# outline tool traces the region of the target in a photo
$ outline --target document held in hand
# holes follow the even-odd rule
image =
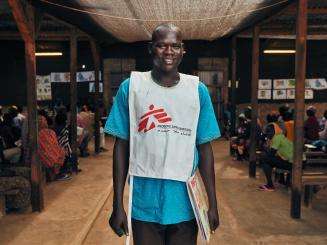
[[[199,173],[196,173],[188,179],[187,184],[187,188],[191,204],[196,218],[200,234],[201,234],[202,239],[208,243],[209,243],[210,237],[211,232],[207,213],[208,211],[208,207],[207,203],[206,192],[201,178]]]

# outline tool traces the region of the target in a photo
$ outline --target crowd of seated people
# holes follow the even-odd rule
[[[22,107],[14,106],[4,109],[0,105],[0,195],[6,195],[6,209],[16,211],[24,210],[29,207],[31,194],[30,173],[30,164],[28,132],[28,114],[24,112]],[[69,124],[69,110],[62,104],[58,105],[52,110],[48,108],[38,110],[38,147],[37,152],[41,165],[44,170],[47,181],[64,180],[68,180],[72,178],[72,173],[82,171],[78,166],[77,156],[73,156],[70,142],[71,134]],[[77,125],[78,123],[77,135],[79,154],[82,158],[89,156],[88,144],[94,133],[94,114],[90,111],[88,106],[84,105],[77,117]],[[14,195],[5,194],[13,188],[18,192]]]
[[[291,180],[290,180],[292,168],[293,156],[294,126],[294,119],[293,121],[294,112],[286,106],[283,106],[279,111],[280,115],[274,112],[267,115],[267,124],[264,128],[263,133],[266,139],[262,152],[259,158],[259,161],[266,178],[266,184],[260,186],[259,189],[265,191],[275,191],[275,186],[272,180],[272,173],[274,168],[278,169],[287,173],[288,180],[285,182],[279,178],[279,184],[290,184]],[[304,143],[310,143],[317,147],[317,149],[326,151],[326,131],[327,133],[326,122],[327,111],[325,111],[324,115],[320,121],[315,117],[316,111],[315,107],[311,106],[306,111],[307,118],[304,123]]]

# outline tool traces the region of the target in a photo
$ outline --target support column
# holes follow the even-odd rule
[[[238,37],[234,36],[232,38],[232,44],[231,63],[231,134],[234,135],[235,135],[236,125],[236,86],[237,66],[237,58],[236,54],[237,42],[237,38]]]
[[[71,145],[73,158],[77,163],[77,147],[78,149],[77,142],[77,83],[76,79],[77,65],[77,38],[74,30],[70,38],[70,123],[71,141]],[[77,170],[76,168],[76,172],[78,172]]]
[[[95,41],[96,40],[90,40],[90,43],[94,62],[95,78],[95,85],[94,104],[95,114],[94,118],[95,130],[94,136],[95,134],[94,146],[95,152],[96,154],[100,153],[100,123],[99,102],[100,95],[99,88],[99,81],[100,61],[100,54],[99,47]]]
[[[258,110],[258,90],[259,68],[259,26],[255,26],[253,30],[252,56],[252,70],[251,93],[251,105],[252,109],[251,118],[251,125],[250,146],[250,150],[249,155],[250,153],[249,166],[249,177],[255,178],[256,176],[256,137],[257,118]]]
[[[27,84],[27,101],[28,123],[28,141],[30,161],[31,171],[31,202],[33,211],[42,211],[44,207],[42,177],[40,162],[37,155],[38,143],[38,128],[37,107],[36,84],[36,69],[35,46],[35,32],[34,9],[28,2],[25,8],[19,0],[7,0],[10,6],[18,28],[25,44],[25,60]]]
[[[304,135],[304,117],[305,101],[304,101],[306,70],[306,52],[307,30],[307,0],[298,0],[297,5],[296,35],[296,41],[295,74],[296,82],[295,89],[296,93],[295,98],[295,118],[294,133],[295,131],[294,140],[294,149],[292,176],[292,186],[291,205],[291,209],[290,213],[292,218],[301,218],[301,200],[302,178],[302,170]]]

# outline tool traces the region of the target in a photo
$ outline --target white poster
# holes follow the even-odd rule
[[[313,97],[313,90],[311,89],[306,89],[305,92],[305,99],[313,99],[314,95]]]
[[[50,100],[52,99],[51,90],[50,75],[46,76],[38,76],[37,74],[36,78],[37,94],[37,100],[41,101],[46,100]]]
[[[327,83],[325,78],[318,78],[316,79],[306,79],[306,88],[310,88],[316,90],[322,90],[327,89]]]
[[[259,79],[259,89],[271,89],[272,87],[272,80],[270,79]]]
[[[295,99],[295,89],[288,89],[287,92],[287,99]]]
[[[94,82],[90,82],[89,85],[89,92],[95,92],[95,83]],[[99,83],[99,92],[102,93],[103,91],[103,83]]]
[[[258,92],[258,99],[263,99],[261,100],[267,99],[271,99],[271,90],[269,89],[259,89]]]
[[[86,82],[95,81],[95,75],[94,71],[83,71],[81,72],[77,72],[76,74],[76,78],[77,82]],[[68,72],[55,72],[51,73],[51,82],[70,82],[70,73]],[[101,71],[99,73],[99,80],[101,80],[102,76]]]
[[[273,98],[274,100],[278,100],[287,99],[287,95],[286,90],[283,90],[279,89],[277,90],[273,90]]]
[[[70,73],[68,72],[55,72],[50,74],[51,78],[51,82],[70,82]]]
[[[274,79],[273,82],[274,89],[285,89],[287,88],[287,84],[285,79]]]

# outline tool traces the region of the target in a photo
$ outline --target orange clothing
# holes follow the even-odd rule
[[[286,136],[292,143],[294,139],[294,121],[292,120],[288,121],[285,121]]]

